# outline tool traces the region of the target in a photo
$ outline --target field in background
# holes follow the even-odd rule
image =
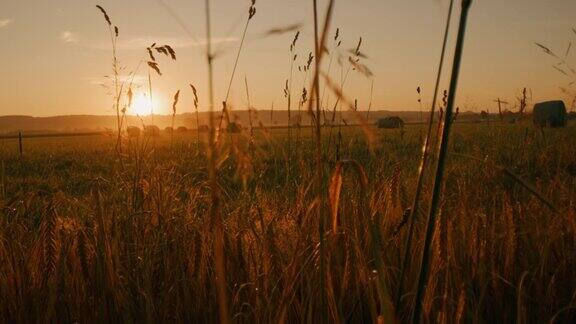
[[[115,136],[26,139],[23,158],[19,159],[17,139],[1,139],[0,241],[0,317],[5,321],[167,321],[214,322],[218,317],[211,242],[214,235],[208,214],[210,198],[205,155],[198,148],[194,130],[185,134],[163,135],[157,138],[126,139],[121,159],[114,150]],[[370,322],[396,306],[399,319],[409,319],[420,257],[427,200],[423,204],[416,226],[418,241],[412,249],[406,294],[400,306],[393,305],[407,228],[402,221],[413,196],[424,125],[409,125],[403,130],[374,130],[372,153],[360,127],[344,127],[340,142],[336,129],[323,129],[324,171],[331,175],[338,159],[356,161],[345,164],[337,217],[326,209],[326,260],[320,260],[317,208],[321,208],[311,189],[316,170],[312,158],[315,147],[310,129],[291,129],[291,145],[288,149],[287,130],[258,130],[252,145],[247,133],[222,135],[218,161],[221,208],[225,226],[226,279],[231,315],[239,322],[320,322],[327,310],[331,321]],[[576,125],[563,129],[534,129],[530,124],[484,124],[456,124],[451,141],[449,161],[424,312],[425,320],[456,322],[567,321],[576,320],[576,206]],[[521,185],[510,173],[533,186],[552,208]],[[424,197],[429,197],[431,180],[427,178]],[[327,274],[320,274],[320,262],[325,262]],[[321,284],[325,283],[327,298],[322,298]]]

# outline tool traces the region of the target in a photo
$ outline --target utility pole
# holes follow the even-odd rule
[[[505,105],[509,104],[508,102],[504,101],[499,98],[496,98],[498,99],[493,101],[498,103],[498,108],[500,121],[504,120],[503,119],[502,108],[503,103]]]

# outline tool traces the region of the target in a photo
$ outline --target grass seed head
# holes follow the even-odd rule
[[[104,16],[105,19],[108,24],[108,25],[112,26],[111,21],[109,16],[103,7],[99,5],[96,5],[97,8],[101,11]]]

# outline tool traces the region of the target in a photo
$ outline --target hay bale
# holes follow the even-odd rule
[[[378,128],[389,129],[394,129],[401,128],[404,126],[404,122],[400,117],[396,116],[394,116],[390,117],[382,118],[378,119],[377,124]]]
[[[158,126],[154,125],[148,125],[144,127],[144,135],[147,136],[152,137],[156,137],[160,135],[160,130]]]
[[[177,128],[177,132],[180,133],[186,133],[188,130],[188,128],[183,126],[181,126]]]
[[[289,122],[289,126],[300,127],[302,124],[302,117],[299,113],[298,115],[292,116]]]
[[[229,133],[240,133],[242,128],[240,124],[236,122],[231,122],[231,123],[227,125],[226,130]]]
[[[141,133],[141,129],[139,127],[133,126],[128,126],[126,130],[128,137],[133,138],[139,137]]]
[[[547,101],[535,105],[533,111],[533,121],[535,125],[542,127],[562,127],[566,126],[567,120],[567,116],[566,109],[565,105],[563,101]]]

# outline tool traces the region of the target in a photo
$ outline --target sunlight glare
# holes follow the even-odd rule
[[[138,115],[142,116],[146,116],[151,114],[152,106],[150,98],[143,93],[142,93],[138,95],[137,95],[133,101],[132,104],[131,109],[132,113]]]

